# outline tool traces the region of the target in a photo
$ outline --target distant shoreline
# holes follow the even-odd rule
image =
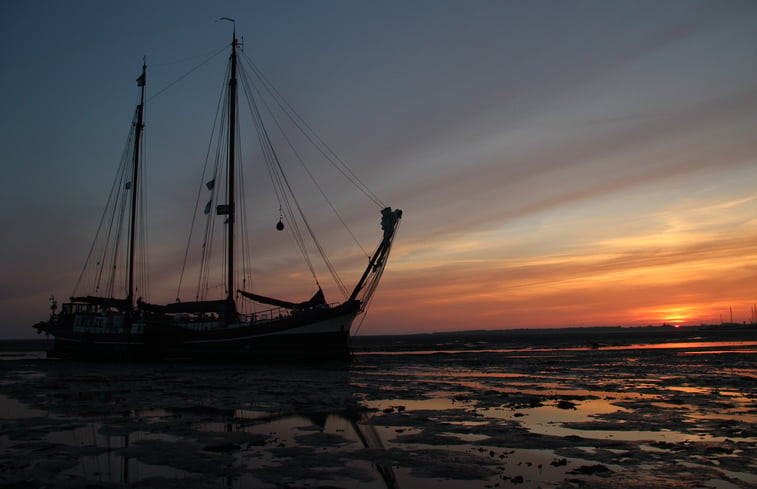
[[[462,350],[474,350],[482,347],[495,349],[508,348],[551,347],[561,348],[586,346],[590,347],[617,346],[636,344],[650,344],[674,342],[757,340],[757,325],[726,324],[676,327],[671,325],[636,327],[585,327],[499,330],[479,330],[398,335],[357,336],[353,338],[353,346],[356,351],[447,349]]]
[[[671,325],[636,327],[576,327],[556,328],[480,330],[382,335],[360,335],[352,338],[353,348],[357,351],[391,351],[434,349],[444,346],[454,349],[475,349],[485,343],[490,347],[498,348],[540,346],[572,346],[594,344],[601,346],[621,345],[636,343],[656,343],[676,341],[757,340],[757,325],[725,324],[719,325],[685,326],[677,327]],[[0,339],[0,351],[6,352],[13,351],[17,352],[44,351],[52,347],[52,338],[29,339]]]

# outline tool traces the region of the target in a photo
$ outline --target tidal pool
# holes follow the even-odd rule
[[[317,366],[269,366],[230,364],[154,363],[127,364],[81,363],[48,360],[36,355],[7,355],[0,357],[0,485],[13,487],[304,488],[308,487],[425,488],[443,489],[511,487],[525,488],[614,487],[757,487],[757,406],[755,354],[749,344],[680,344],[672,348],[569,348],[452,350],[429,353],[361,354],[352,362]],[[705,348],[716,353],[690,355]]]

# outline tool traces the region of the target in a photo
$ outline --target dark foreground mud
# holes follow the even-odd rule
[[[757,487],[757,347],[751,342],[698,342],[674,345],[561,348],[524,348],[368,353],[357,355],[354,362],[315,366],[272,366],[229,364],[115,364],[54,361],[33,350],[3,353],[0,369],[0,487],[269,488],[507,488],[706,487],[722,489]]]

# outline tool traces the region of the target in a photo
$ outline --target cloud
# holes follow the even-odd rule
[[[438,237],[447,233],[460,233],[467,229],[474,230],[610,194],[620,194],[650,184],[662,185],[673,179],[686,178],[699,172],[714,171],[721,172],[731,167],[749,164],[757,149],[753,138],[738,129],[756,116],[749,108],[757,96],[757,91],[751,90],[699,103],[678,113],[586,131],[573,138],[536,138],[541,144],[510,142],[506,133],[501,137],[492,135],[452,152],[452,156],[441,155],[435,171],[429,171],[422,180],[410,177],[398,183],[392,202],[401,202],[408,212],[407,221],[415,220],[428,236]]]
[[[436,263],[430,253],[417,264],[412,253],[391,265],[377,298],[375,315],[382,316],[381,327],[400,328],[402,317],[414,319],[406,322],[415,325],[433,324],[436,329],[458,329],[469,327],[559,326],[569,322],[577,325],[658,323],[664,320],[658,311],[671,311],[677,307],[687,307],[693,320],[717,319],[715,311],[725,303],[748,303],[753,300],[750,283],[757,275],[757,228],[752,224],[734,237],[713,232],[684,234],[681,239],[649,246],[657,236],[632,235],[597,241],[574,250],[543,255],[537,253],[509,256],[506,244],[500,256],[491,255],[497,244],[489,242],[476,247],[474,239],[454,253],[452,242],[443,247]]]

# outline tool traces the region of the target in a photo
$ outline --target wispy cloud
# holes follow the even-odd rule
[[[387,271],[363,331],[377,332],[491,327],[652,322],[683,316],[713,319],[727,303],[752,302],[757,261],[757,159],[757,64],[757,3],[747,2],[670,2],[479,3],[475,8],[458,3],[375,4],[369,12],[348,3],[336,9],[271,5],[267,25],[255,25],[255,33],[271,41],[249,50],[271,65],[289,99],[319,130],[383,200],[406,211]],[[34,321],[51,291],[62,298],[70,292],[95,224],[110,166],[118,157],[129,100],[119,101],[111,89],[135,58],[133,42],[116,27],[92,19],[120,18],[120,25],[140,26],[142,42],[165,46],[165,26],[143,22],[145,17],[105,4],[49,17],[20,7],[2,37],[18,48],[7,59],[6,70],[28,75],[0,80],[10,97],[4,129],[6,174],[19,176],[3,194],[0,221],[7,240],[3,250],[2,305],[14,327]],[[195,187],[193,164],[202,159],[208,122],[198,123],[195,104],[168,107],[162,102],[148,109],[149,179],[151,274],[155,302],[174,300]],[[249,217],[254,287],[295,299],[308,297],[314,286],[294,249],[286,249],[287,231],[258,240],[255,232],[272,230],[279,206],[255,203],[258,214]],[[365,255],[338,226],[313,218],[313,224],[347,283],[365,267]],[[368,252],[380,236],[377,210],[339,191],[334,200]],[[219,45],[217,36],[203,27],[188,41],[194,48]],[[342,189],[339,177],[318,172],[325,190]],[[169,16],[175,32],[188,33],[185,14]],[[90,63],[107,43],[112,64]],[[41,41],[37,45],[20,42],[33,26]],[[82,32],[105,41],[95,45],[85,42]],[[60,59],[79,60],[67,73]],[[38,50],[54,44],[55,58]],[[248,174],[250,186],[268,180]],[[304,200],[318,192],[303,186]],[[203,86],[216,87],[217,79],[206,78]],[[185,277],[190,297],[196,285]]]

